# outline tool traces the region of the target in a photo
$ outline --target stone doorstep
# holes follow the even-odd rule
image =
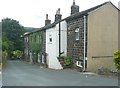
[[[79,74],[91,75],[98,75],[98,74],[90,72],[82,72]]]

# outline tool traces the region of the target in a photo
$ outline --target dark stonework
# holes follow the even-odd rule
[[[45,20],[45,25],[47,25],[51,23],[51,20]]]
[[[60,14],[56,14],[55,17],[55,21],[60,21],[62,17],[62,15]]]
[[[46,30],[44,30],[43,33],[43,52],[44,54],[46,50],[45,46],[46,48]]]
[[[78,60],[83,61],[84,57],[84,17],[79,17],[81,18],[73,19],[67,22],[67,55],[70,56],[73,61],[74,61]],[[79,40],[76,40],[76,36],[75,31],[76,28],[79,28]],[[87,46],[87,29],[86,31],[86,48]],[[86,57],[87,55],[87,47],[86,49]]]
[[[46,14],[45,26],[49,24],[51,24],[51,20],[48,19],[48,14]]]
[[[24,54],[25,52],[24,56],[24,60],[26,61],[29,61],[29,41],[27,43],[27,40],[24,40]],[[28,50],[28,55],[25,53],[26,50]],[[28,37],[29,40],[29,36],[28,34],[27,36],[24,37]]]
[[[73,5],[71,7],[71,15],[72,15],[79,12],[79,6],[77,5],[75,5],[75,1],[73,1]]]
[[[62,15],[60,13],[60,8],[58,8],[58,10],[56,12],[55,17],[55,21],[60,21],[62,17]]]

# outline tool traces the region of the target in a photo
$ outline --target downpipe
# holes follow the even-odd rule
[[[85,56],[86,50],[86,16],[84,16],[84,54],[83,67],[83,72],[85,72],[86,68],[85,66],[86,62],[86,54]]]

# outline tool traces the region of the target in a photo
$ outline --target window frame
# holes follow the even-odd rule
[[[75,31],[75,38],[76,40],[80,40],[80,35],[79,30],[80,32],[79,28],[76,28]]]
[[[50,34],[48,39],[48,43],[51,44],[53,41],[52,35]]]
[[[49,43],[52,43],[52,37],[49,38]]]

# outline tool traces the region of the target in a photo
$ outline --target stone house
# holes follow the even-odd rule
[[[88,27],[89,27],[88,32],[88,59],[89,57],[88,62],[89,62],[88,65],[88,69],[94,71],[95,71],[101,67],[108,68],[112,70],[115,69],[113,61],[113,56],[114,56],[113,52],[117,50],[119,50],[118,43],[119,45],[119,39],[120,41],[119,37],[118,39],[119,29],[120,31],[118,21],[120,14],[120,10],[114,6],[111,2],[106,3],[104,6],[103,6],[97,9],[96,10],[89,13],[88,24],[89,22]],[[93,33],[94,31],[94,35]]]
[[[115,67],[113,61],[113,55],[114,51],[118,50],[118,35],[119,31],[118,24],[118,19],[120,11],[117,7],[116,7],[110,2],[106,2],[102,4],[89,9],[81,12],[78,12],[78,6],[77,6],[74,1],[73,4],[71,8],[71,15],[67,19],[66,17],[67,25],[67,55],[71,57],[72,58],[74,63],[76,63],[76,65],[80,67],[82,64],[83,70],[83,71],[88,70],[86,71],[91,71],[95,72],[102,67],[112,70],[114,69],[115,71]],[[76,10],[77,11],[72,11],[72,10]],[[72,9],[73,8],[74,6],[74,9]],[[75,13],[72,13],[73,12]]]
[[[40,29],[24,35],[25,43],[25,50],[27,53],[25,54],[28,59],[28,61],[32,63],[34,59],[37,60],[34,62],[38,63],[41,63],[47,65],[48,68],[55,69],[63,69],[63,68],[60,63],[58,59],[56,59],[60,56],[61,52],[65,52],[61,55],[66,56],[67,54],[67,24],[65,20],[61,20],[62,15],[60,13],[60,9],[58,9],[55,15],[55,22],[51,24],[51,22],[48,18],[48,14],[46,15],[45,26],[40,28]],[[36,53],[35,50],[35,49],[39,49],[38,50]],[[35,57],[34,58],[34,53],[37,56]],[[41,43],[41,47],[42,46],[41,48],[39,43]],[[37,41],[38,43],[38,44],[36,43]],[[41,42],[39,42],[40,40]],[[31,61],[32,59],[32,62]]]
[[[57,10],[55,17],[55,22],[51,23],[52,22],[48,19],[48,15],[46,15],[45,26],[34,32],[28,34],[23,38],[26,38],[26,36],[30,36],[30,35],[38,32],[42,32],[43,34],[43,44],[41,57],[42,59],[42,53],[45,58],[46,58],[46,62],[49,68],[56,69],[62,69],[62,67],[57,59],[63,51],[63,55],[66,56],[66,55],[70,57],[75,67],[76,66],[82,68],[83,71],[91,71],[95,72],[101,67],[107,68],[110,69],[115,69],[115,67],[113,61],[113,52],[117,50],[118,50],[119,38],[118,40],[119,26],[118,24],[119,20],[120,10],[116,7],[110,2],[106,2],[102,4],[98,5],[94,7],[81,12],[79,12],[79,5],[78,7],[75,3],[75,1],[73,1],[73,5],[71,7],[71,15],[65,18],[66,19],[61,19],[62,15],[60,13],[60,9]]]
[[[24,53],[25,57],[26,61],[27,61],[31,63],[35,63],[39,62],[39,60],[42,56],[44,49],[43,44],[44,46],[43,33],[45,32],[41,31],[40,32],[40,28],[39,31],[36,32],[36,31],[29,33],[24,34],[24,48],[25,46]],[[37,59],[32,59],[35,58]]]

